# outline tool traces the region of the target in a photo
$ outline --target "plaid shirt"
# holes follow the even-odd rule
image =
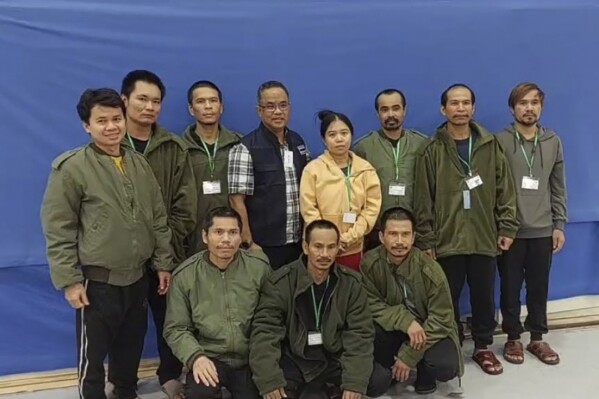
[[[230,194],[242,194],[250,196],[254,194],[254,173],[252,157],[249,151],[245,145],[241,143],[231,148],[229,155],[228,177]],[[286,199],[287,206],[286,211],[286,244],[299,242],[301,237],[300,224],[299,183],[296,174],[295,165],[285,165]],[[280,145],[281,158],[284,159],[288,147],[286,143]]]

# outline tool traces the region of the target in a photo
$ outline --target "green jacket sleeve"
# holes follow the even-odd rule
[[[46,241],[47,255],[52,282],[57,289],[63,289],[69,286],[83,281],[83,274],[78,268],[78,242],[79,212],[82,194],[80,188],[71,177],[69,173],[63,170],[53,169],[49,177],[41,209],[42,226]]]
[[[171,242],[172,232],[168,225],[168,221],[163,198],[160,187],[153,174],[149,174],[150,178],[149,180],[150,188],[154,194],[153,211],[153,225],[155,240],[155,245],[152,259],[152,263],[155,269],[159,271],[172,271],[176,265],[173,263]]]
[[[374,321],[382,327],[386,331],[401,331],[406,332],[412,322],[416,319],[403,304],[393,305],[387,304],[383,295],[377,286],[376,279],[372,268],[363,265],[361,270],[362,272],[362,282],[367,293],[369,307]]]
[[[192,318],[192,307],[189,301],[189,297],[184,286],[185,281],[183,274],[179,274],[172,279],[167,298],[167,309],[165,318],[163,336],[176,357],[190,369],[192,368],[195,360],[204,354],[204,350],[194,334],[195,330],[194,324]]]
[[[343,351],[341,356],[342,374],[342,378],[341,389],[365,394],[367,389],[373,366],[374,327],[368,305],[367,295],[365,290],[357,280],[356,283],[350,290],[345,323],[341,336]]]
[[[519,225],[516,212],[517,200],[516,189],[513,176],[506,157],[498,140],[495,138],[496,152],[496,201],[495,216],[498,228],[498,235],[511,238],[515,238]]]
[[[564,230],[567,219],[567,210],[566,205],[567,201],[566,186],[566,180],[562,145],[558,138],[558,145],[556,161],[551,172],[550,177],[551,200],[551,204],[553,220],[553,228],[555,229]]]
[[[441,340],[448,337],[451,331],[455,326],[454,321],[454,315],[449,287],[446,279],[440,266],[436,266],[437,270],[432,273],[424,272],[428,275],[424,280],[425,289],[428,294],[427,299],[427,305],[428,315],[422,326],[426,333],[427,341],[424,347],[418,351],[412,348],[406,343],[399,349],[398,358],[407,365],[414,368],[423,357],[426,351]]]
[[[433,158],[431,154],[432,149],[423,147],[421,151],[417,156],[415,167],[414,200],[414,215],[417,222],[416,227],[416,246],[421,249],[425,250],[436,247],[436,233],[434,229],[434,207],[436,184],[436,172]]]
[[[190,233],[196,228],[197,218],[197,189],[190,156],[188,151],[181,151],[174,178],[175,182],[174,186],[176,191],[173,196],[172,207],[170,211],[170,217],[169,224],[172,230],[172,239],[175,265],[181,263],[186,257],[186,240]]]
[[[261,395],[286,386],[286,381],[279,364],[281,356],[281,343],[286,335],[285,318],[285,307],[288,302],[282,296],[271,278],[267,278],[261,288],[260,299],[254,315],[250,340],[250,351],[249,362],[254,381]]]

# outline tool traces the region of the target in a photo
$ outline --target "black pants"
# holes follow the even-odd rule
[[[156,271],[151,270],[148,272],[149,282],[148,301],[152,314],[155,326],[157,345],[159,354],[160,362],[157,372],[160,384],[162,385],[170,380],[177,379],[180,377],[182,370],[182,363],[175,357],[163,336],[163,331],[166,309],[166,303],[167,295],[158,295],[159,281],[158,275]]]
[[[485,349],[493,343],[493,334],[497,324],[495,317],[494,289],[496,269],[496,261],[494,257],[479,255],[456,255],[437,259],[444,271],[448,281],[451,293],[455,316],[459,331],[460,341],[464,341],[463,326],[460,320],[459,300],[466,279],[470,290],[470,302],[472,310],[472,336],[476,349]]]
[[[498,259],[498,267],[501,280],[501,296],[500,303],[503,320],[502,329],[512,339],[519,339],[520,334],[525,331],[520,320],[521,307],[520,294],[524,281],[526,285],[526,304],[528,312],[524,326],[537,339],[541,339],[542,335],[547,333],[547,305],[550,269],[552,261],[552,248],[553,242],[551,237],[524,239],[515,239],[509,251],[504,252]]]
[[[166,295],[158,295],[159,281],[157,272],[147,268],[148,284],[148,291],[147,296],[155,326],[156,338],[160,361],[157,373],[160,385],[164,384],[170,380],[177,379],[180,377],[182,370],[182,364],[173,354],[170,348],[167,344],[163,336],[163,331],[166,308]],[[109,362],[109,373],[108,380],[114,384],[113,378],[114,374],[110,365],[113,363]]]
[[[341,363],[338,361],[331,360],[327,369],[318,377],[308,383],[305,380],[302,372],[291,358],[283,354],[280,362],[280,366],[287,382],[285,389],[288,399],[321,399],[341,397],[342,371]],[[391,372],[375,362],[368,384],[366,395],[372,398],[383,395],[388,389],[391,383]]]
[[[287,244],[283,246],[269,247],[262,247],[264,253],[268,256],[270,263],[271,268],[275,270],[281,267],[298,259],[301,253],[301,245],[298,243],[294,243],[292,244]]]
[[[147,325],[147,278],[144,277],[131,285],[122,287],[88,280],[84,281],[90,305],[76,311],[77,327],[79,394],[81,399],[105,399],[104,387],[105,383],[104,361],[107,355],[110,359],[109,373],[112,377],[111,382],[115,385],[114,393],[118,399],[136,399],[137,373],[142,353]]]
[[[205,386],[200,380],[199,384],[195,382],[192,371],[187,374],[186,381],[186,399],[220,399],[222,396],[222,387],[224,387],[230,392],[232,399],[257,399],[259,395],[257,390],[252,380],[249,366],[235,369],[218,360],[211,359],[216,367],[219,380],[217,387]]]
[[[434,345],[426,351],[422,360],[418,363],[417,367],[418,379],[422,381],[441,381],[445,382],[451,380],[459,375],[459,354],[455,344],[450,338],[445,338]],[[409,344],[409,336],[401,331],[385,331],[379,325],[375,323],[375,334],[374,353],[375,361],[388,369],[392,367],[395,362],[395,356],[404,342]]]

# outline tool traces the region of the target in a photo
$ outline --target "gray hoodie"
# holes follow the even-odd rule
[[[517,189],[517,215],[520,227],[516,238],[538,238],[551,236],[553,229],[563,230],[567,219],[567,211],[566,206],[567,198],[562,144],[556,133],[539,125],[538,142],[533,161],[532,172],[534,178],[539,180],[539,190],[522,189],[523,177],[530,175],[529,168],[522,151],[520,143],[513,124],[497,134],[497,138],[503,147],[512,171]],[[526,153],[530,162],[535,139],[527,140],[520,135]]]

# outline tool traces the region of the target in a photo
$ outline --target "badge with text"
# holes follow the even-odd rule
[[[216,194],[220,194],[221,192],[221,185],[220,181],[203,181],[203,194],[207,195]]]
[[[356,213],[350,212],[345,212],[343,215],[343,223],[354,224],[356,221],[357,217]]]
[[[395,181],[392,181],[389,186],[389,195],[394,196],[405,196],[406,192],[406,185]]]
[[[466,183],[470,191],[471,190],[483,184],[483,182],[480,176],[477,174],[466,179]]]
[[[523,176],[522,183],[522,187],[523,189],[532,190],[538,190],[539,188],[539,180],[532,177],[527,176]]]
[[[322,345],[323,341],[322,340],[322,334],[319,332],[316,332],[312,331],[308,333],[308,344],[309,346],[313,346]]]
[[[292,168],[293,166],[293,152],[291,151],[285,150],[284,153],[284,167],[287,168]]]
[[[467,210],[471,209],[471,200],[470,191],[468,190],[464,190],[463,193],[463,201],[464,209]]]

